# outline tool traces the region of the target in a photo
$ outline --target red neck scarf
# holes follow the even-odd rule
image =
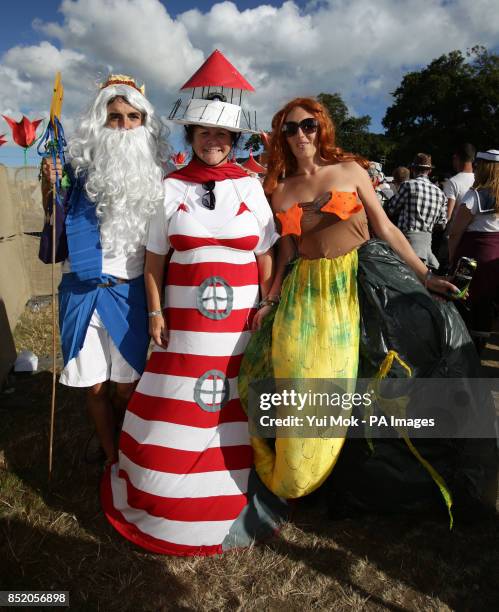
[[[186,166],[169,174],[166,178],[172,178],[194,183],[205,183],[209,181],[222,181],[228,179],[236,179],[250,176],[247,172],[235,163],[231,162],[227,162],[221,166],[208,166],[195,157]]]

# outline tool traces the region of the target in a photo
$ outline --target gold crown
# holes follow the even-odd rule
[[[101,90],[102,89],[109,86],[123,84],[134,88],[138,91],[145,96],[145,84],[139,87],[136,82],[131,76],[120,74],[113,74],[109,75],[106,81],[100,85]]]

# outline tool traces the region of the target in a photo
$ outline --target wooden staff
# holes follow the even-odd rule
[[[51,404],[49,442],[48,473],[48,481],[50,482],[52,473],[53,453],[53,443],[55,419],[56,389],[56,358],[57,354],[56,339],[56,325],[55,282],[56,237],[56,187],[54,183],[52,190],[52,251],[51,274],[52,302],[52,381]]]
[[[56,240],[57,234],[56,230],[57,220],[57,186],[55,182],[52,188],[52,250],[51,273],[52,297],[52,383],[51,402],[49,444],[48,469],[48,482],[50,483],[52,474],[53,458],[53,445],[55,422],[56,390],[57,345],[56,338],[57,331],[56,324],[56,290],[55,286]],[[59,119],[62,106],[63,94],[63,89],[61,81],[61,75],[59,71],[55,78],[53,94],[50,113],[50,121],[52,125],[55,141],[50,144],[56,148],[56,142],[58,135],[56,118]],[[57,179],[57,154],[55,171]]]

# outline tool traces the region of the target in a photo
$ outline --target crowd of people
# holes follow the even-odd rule
[[[395,192],[391,197],[383,197],[382,202],[387,215],[402,231],[419,257],[435,272],[452,277],[461,256],[477,261],[477,267],[466,300],[457,304],[480,352],[490,336],[499,307],[499,284],[497,272],[499,245],[497,206],[499,173],[499,151],[493,150],[478,152],[472,144],[466,143],[456,148],[452,156],[452,165],[456,174],[445,179],[440,186],[431,180],[431,174],[434,168],[430,154],[418,153],[409,168],[400,166],[394,170],[392,187]],[[380,192],[376,176],[373,181],[376,191]]]
[[[415,286],[446,298],[459,291],[447,277],[436,273],[439,263],[432,250],[432,232],[441,226],[450,262],[462,254],[478,259],[478,273],[471,290],[474,324],[491,326],[491,312],[484,313],[483,300],[497,290],[497,242],[499,198],[499,151],[477,154],[476,179],[470,180],[470,149],[455,156],[457,174],[442,191],[430,182],[431,156],[419,153],[413,162],[411,180],[405,167],[395,170],[393,186],[384,185],[379,168],[335,145],[334,126],[325,108],[312,98],[294,98],[274,115],[268,146],[267,172],[263,184],[230,159],[242,133],[240,108],[213,82],[210,94],[191,98],[182,114],[170,116],[184,126],[186,142],[191,146],[191,162],[177,170],[167,165],[171,153],[166,130],[144,92],[130,76],[113,75],[102,86],[69,144],[66,167],[44,160],[42,187],[44,206],[50,216],[52,185],[64,172],[71,183],[65,195],[65,258],[59,294],[61,339],[64,359],[61,384],[87,388],[87,404],[106,463],[101,488],[102,507],[110,523],[129,540],[153,552],[180,555],[214,555],[271,535],[288,516],[287,499],[301,497],[319,488],[333,471],[347,435],[311,441],[305,452],[302,439],[276,440],[274,446],[250,436],[243,397],[239,398],[238,377],[243,362],[246,375],[260,371],[264,354],[275,379],[348,379],[354,383],[359,371],[359,347],[365,307],[358,298],[357,274],[360,259],[369,257],[367,246],[373,237],[389,245],[382,258],[407,270],[407,295]],[[400,321],[400,335],[411,321]],[[149,338],[154,344],[148,358]]]

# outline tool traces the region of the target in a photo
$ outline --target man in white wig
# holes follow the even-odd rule
[[[66,197],[65,231],[67,239],[67,256],[63,264],[63,277],[59,287],[60,327],[64,367],[59,381],[68,386],[88,388],[87,405],[101,446],[109,463],[117,459],[116,438],[117,423],[144,368],[149,341],[143,271],[146,233],[149,219],[163,198],[163,161],[168,158],[170,151],[166,140],[167,130],[156,115],[153,108],[133,79],[124,75],[112,75],[102,86],[90,109],[82,119],[76,132],[68,147],[70,162],[64,169],[70,184]],[[48,159],[43,164],[42,190],[45,210],[55,179],[55,169]],[[115,392],[111,399],[108,380],[117,382]]]

